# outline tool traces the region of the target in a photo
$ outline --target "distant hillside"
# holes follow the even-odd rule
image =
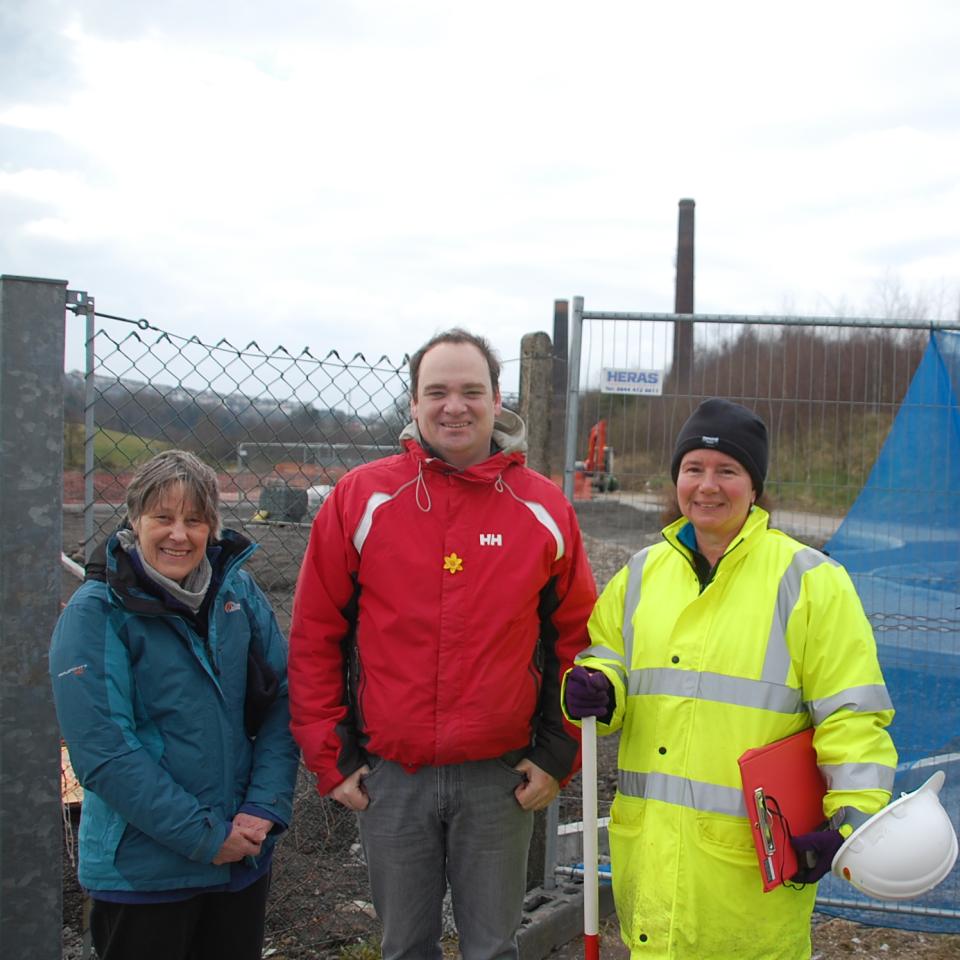
[[[157,385],[131,379],[96,376],[95,423],[99,428],[203,450],[208,456],[223,459],[229,458],[240,443],[347,444],[393,444],[406,418],[406,397],[401,398],[389,410],[363,416],[334,408],[320,408],[294,399],[280,400],[268,397],[251,397],[239,392],[225,394],[210,390],[195,390],[182,386]],[[64,375],[65,415],[67,422],[83,423],[84,383],[82,372],[72,371]]]

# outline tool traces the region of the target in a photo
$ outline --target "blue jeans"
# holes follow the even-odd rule
[[[372,758],[370,774],[363,780],[371,802],[359,815],[360,835],[368,867],[374,905],[383,925],[382,960],[437,960],[441,959],[442,905],[448,880],[462,960],[517,960],[516,934],[521,922],[526,883],[526,863],[534,816],[520,807],[513,793],[523,777],[503,758],[439,767],[423,767],[411,774],[394,762]]]

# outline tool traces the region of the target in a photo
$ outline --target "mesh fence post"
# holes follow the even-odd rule
[[[569,303],[565,300],[555,300],[554,304],[552,341],[553,349],[551,413],[551,435],[550,458],[552,473],[562,475],[564,460],[564,445],[567,379],[568,331],[569,323]]]
[[[84,489],[83,512],[83,549],[85,563],[90,560],[96,542],[94,491],[95,467],[95,408],[96,396],[95,373],[96,364],[95,353],[95,306],[93,298],[86,298],[79,312],[85,312],[84,416]]]
[[[576,295],[573,299],[573,307],[571,316],[568,358],[567,399],[565,430],[563,490],[568,499],[573,503],[579,406],[581,347],[581,343],[584,307],[584,298]]]
[[[0,556],[0,746],[0,957],[60,958],[61,954],[62,902],[60,771],[59,739],[47,669],[48,642],[59,611],[62,522],[63,371],[66,281],[4,276],[0,278],[0,522],[4,546]]]

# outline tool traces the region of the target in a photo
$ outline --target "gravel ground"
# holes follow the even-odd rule
[[[866,926],[814,913],[812,929],[812,949],[811,960],[849,960],[856,958],[863,960],[958,960],[960,956],[960,936],[916,933],[888,928]],[[630,953],[620,938],[618,925],[615,915],[603,920],[600,926],[601,956],[606,960],[628,960]],[[583,938],[578,937],[551,953],[551,960],[582,960],[584,955]]]

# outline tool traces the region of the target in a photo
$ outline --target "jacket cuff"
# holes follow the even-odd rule
[[[323,797],[328,797],[331,792],[347,778],[350,774],[345,774],[335,767],[334,769],[324,773],[316,773],[318,794]]]
[[[837,830],[846,838],[848,837],[871,818],[875,814],[869,814],[851,806],[847,806],[839,809],[829,820],[829,827]]]
[[[527,754],[527,759],[550,775],[562,785],[575,773],[578,765],[579,745],[577,741],[568,738],[569,750],[564,750],[565,756],[558,756],[558,752],[542,745],[533,746]]]
[[[207,821],[208,829],[204,837],[194,850],[189,858],[199,863],[211,864],[230,833],[231,823],[220,821],[207,814],[205,818]]]
[[[272,829],[269,833],[276,834],[281,832],[288,828],[288,823],[284,822],[276,813],[252,803],[245,803],[240,807],[238,812],[244,813],[264,819],[271,820],[277,829]]]

